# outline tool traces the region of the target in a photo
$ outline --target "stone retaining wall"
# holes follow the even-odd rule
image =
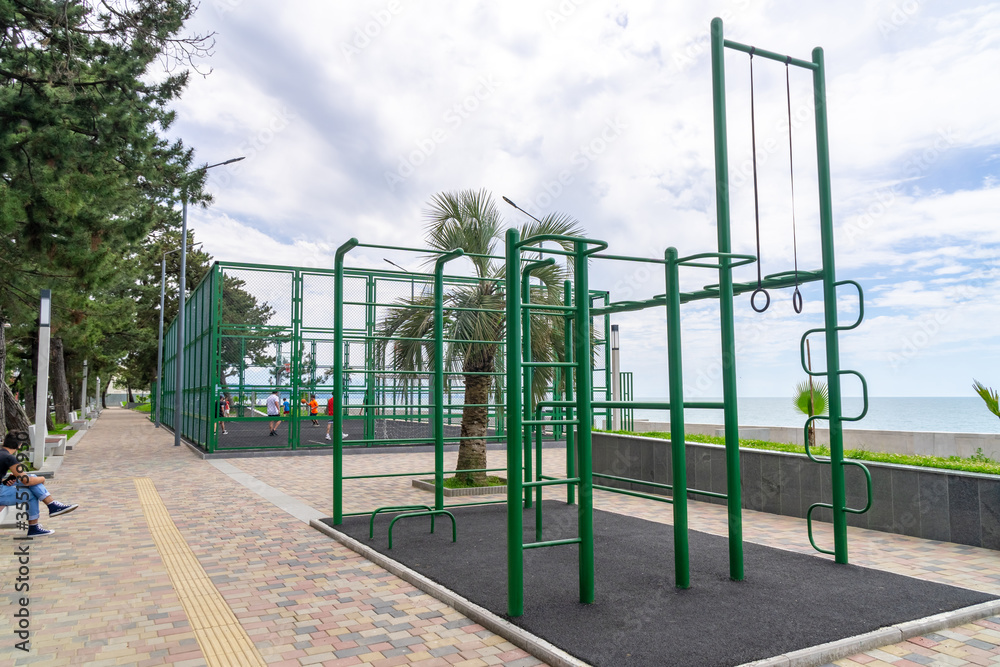
[[[1000,476],[879,463],[865,462],[872,475],[874,505],[865,515],[848,514],[848,525],[886,532],[1000,550]],[[741,448],[740,457],[743,508],[752,510],[804,518],[810,504],[831,501],[829,467],[810,461],[805,455]],[[593,472],[667,484],[672,484],[670,445],[668,440],[594,432],[593,437]],[[722,445],[687,443],[686,450],[688,488],[725,493],[725,451]],[[863,473],[854,466],[848,466],[845,475],[848,507],[864,507],[866,490]],[[609,486],[667,495],[668,491],[637,483],[627,483],[595,478],[595,482]],[[830,522],[832,513],[824,508],[813,512],[814,519]],[[725,500],[691,494],[690,499],[723,504]]]

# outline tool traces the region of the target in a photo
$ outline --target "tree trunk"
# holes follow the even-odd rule
[[[106,398],[107,393],[111,383],[110,378],[104,385],[104,386],[100,388],[101,404],[101,409],[107,409]]]
[[[463,409],[461,435],[464,439],[460,442],[457,465],[458,470],[474,470],[487,468],[487,451],[485,438],[487,434],[489,409],[486,405],[490,403],[490,391],[493,380],[493,375],[465,375],[465,397],[464,401],[467,405]],[[470,481],[477,484],[485,484],[487,475],[484,471],[473,473],[457,473],[456,478]],[[463,367],[464,372],[492,372],[493,363],[483,364],[483,368]]]
[[[55,419],[57,423],[65,424],[70,422],[70,393],[65,368],[64,344],[62,338],[52,338],[51,364],[52,368],[51,377]]]
[[[27,415],[18,403],[6,382],[0,382],[0,390],[3,394],[2,400],[5,417],[4,425],[8,431],[22,431],[27,432],[31,423]]]
[[[127,395],[127,403],[134,403],[135,401],[132,389],[129,383],[126,383]]]

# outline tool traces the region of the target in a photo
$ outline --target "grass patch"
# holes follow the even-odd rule
[[[445,479],[443,483],[444,487],[452,489],[473,488],[495,486],[506,486],[506,479],[495,476],[488,476],[485,483],[478,484],[468,480],[460,479],[454,477]]]
[[[1000,475],[1000,463],[982,454],[981,450],[971,457],[965,458],[957,456],[941,457],[887,453],[856,449],[844,451],[844,456],[848,459],[953,470],[996,475]],[[790,443],[781,443],[750,439],[739,439],[740,446],[746,448],[804,454],[806,448]],[[688,434],[685,440],[689,442],[725,445],[725,437],[696,434]],[[612,433],[667,439],[671,438],[669,432],[651,432],[639,433],[627,431],[616,431]],[[817,456],[829,456],[830,450],[825,446],[811,447],[812,453]]]
[[[140,404],[133,407],[132,410],[137,412],[144,413],[151,413],[151,404],[147,402],[147,403]]]

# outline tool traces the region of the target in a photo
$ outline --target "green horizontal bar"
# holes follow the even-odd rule
[[[351,302],[345,301],[344,305],[359,306],[368,306],[388,308],[398,308],[410,310],[435,310],[434,306],[405,303],[390,303],[368,302]],[[490,309],[470,308],[444,305],[444,311],[475,312],[483,312],[502,313],[506,310],[494,309]]]
[[[726,39],[723,42],[724,47],[748,53],[754,48],[754,55],[784,63],[787,61],[790,64],[806,69],[813,70],[817,69],[817,65],[812,62],[799,59],[754,47]]]
[[[672,498],[651,494],[610,487],[594,484],[592,488],[635,497],[637,497],[672,504]]]
[[[376,340],[393,341],[411,341],[433,343],[435,339],[431,338],[410,337],[357,335],[349,338],[345,336],[346,341]],[[442,342],[451,343],[468,343],[498,345],[502,345],[503,341],[453,339],[444,338]]]
[[[444,505],[444,509],[448,509],[456,507],[477,506],[492,504],[506,504],[507,500],[505,499],[503,500],[480,501],[476,502],[455,504],[448,505]]]
[[[576,544],[581,542],[581,538],[571,538],[568,539],[526,543],[522,545],[522,549],[529,549]]]
[[[547,420],[536,419],[532,420],[522,420],[522,425],[579,425],[578,420]]]
[[[533,251],[546,252],[554,254],[573,255],[576,253],[571,251],[558,250],[534,245],[545,241],[554,241],[552,242],[564,241],[574,243],[581,242],[600,246],[582,254],[589,255],[607,248],[608,244],[603,241],[592,239],[555,234],[543,234],[525,238],[516,244],[517,249],[529,249]]]
[[[344,444],[357,446],[364,445],[368,446],[378,444],[431,444],[435,442],[435,438],[414,438],[384,439],[374,438],[372,439],[366,439],[344,440]],[[455,442],[459,441],[481,439],[489,441],[506,441],[506,436],[496,436],[467,436],[445,437],[444,442]],[[328,447],[332,445],[327,444]]]
[[[669,490],[673,490],[673,486],[654,482],[599,473],[593,473],[592,477],[599,477],[605,479],[611,479],[619,481],[644,485]],[[689,488],[686,490],[690,494],[694,494],[726,499],[728,495],[719,493]],[[595,484],[594,488],[598,488]]]
[[[549,486],[579,483],[581,478],[557,478],[553,479],[553,478],[536,481],[523,482],[522,486],[526,488],[531,487]]]
[[[625,408],[645,409],[654,410],[666,410],[670,408],[670,404],[662,402],[620,401],[593,401],[592,405],[596,407]],[[686,401],[683,404],[685,408],[694,409],[724,409],[726,405],[722,402]]]
[[[522,367],[571,367],[575,368],[578,364],[575,362],[559,362],[531,361],[533,362],[524,361],[522,363]]]
[[[474,506],[505,503],[508,502],[505,500],[496,500],[492,501],[485,501],[468,503],[451,505],[445,505],[443,509],[447,509],[455,507]],[[345,513],[342,516],[346,517],[351,516],[369,516],[373,512],[369,509],[368,511]]]
[[[397,477],[433,475],[437,472],[433,470],[428,472],[391,473],[383,474],[344,476],[343,479],[365,479]],[[490,469],[447,470],[442,474],[456,474],[462,472],[486,472],[505,471],[507,468],[494,468]]]
[[[654,258],[646,258],[630,256],[625,256],[605,254],[595,254],[591,256],[597,259],[606,259],[618,261],[625,261],[645,263],[665,264],[667,260]]]
[[[576,306],[566,306],[538,303],[529,303],[531,302],[521,304],[521,309],[534,310],[546,310],[572,313],[576,312],[577,308]]]
[[[422,375],[429,376],[433,375],[433,371],[384,370],[370,369],[352,368],[346,367],[344,373],[359,374],[378,374],[390,376],[393,375]],[[498,375],[505,375],[505,372],[475,372],[453,371],[445,371],[444,375],[464,375],[475,376]],[[267,389],[270,385],[258,385]],[[333,386],[331,385],[316,385],[319,386]],[[363,390],[358,389],[359,392]]]
[[[454,251],[450,251],[427,249],[406,247],[375,244],[358,243],[356,247],[364,247],[378,249],[396,250],[422,253],[435,254],[439,255],[448,253]],[[472,253],[463,253],[468,257],[477,257],[501,260],[505,260],[505,257],[496,256]]]

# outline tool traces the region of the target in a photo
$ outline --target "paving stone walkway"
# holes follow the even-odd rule
[[[108,409],[65,462],[50,487],[57,499],[82,503],[75,513],[43,522],[58,532],[30,543],[30,608],[32,651],[16,651],[12,613],[16,610],[14,531],[0,533],[0,601],[0,665],[210,665],[145,517],[134,479],[149,478],[184,542],[268,665],[539,665],[536,659],[434,599],[320,534],[185,448],[174,449],[169,431],[155,430],[142,414]],[[1000,594],[1000,554],[993,551],[850,528],[851,560],[857,564]],[[841,666],[1000,665],[1000,618],[991,618],[837,661]],[[229,459],[227,463],[327,515],[332,507],[330,456]],[[407,477],[346,482],[348,513],[393,503],[426,501],[427,495],[410,487]],[[802,520],[745,512],[745,539],[776,547],[811,553]],[[345,456],[347,474],[430,470],[433,455],[407,453]],[[670,506],[598,491],[595,502],[599,508],[670,523]],[[718,505],[691,503],[691,528],[724,535],[726,515]],[[545,450],[546,473],[564,470],[564,452]],[[491,452],[491,464],[502,464],[503,452]],[[454,465],[455,454],[449,454],[445,465]]]

